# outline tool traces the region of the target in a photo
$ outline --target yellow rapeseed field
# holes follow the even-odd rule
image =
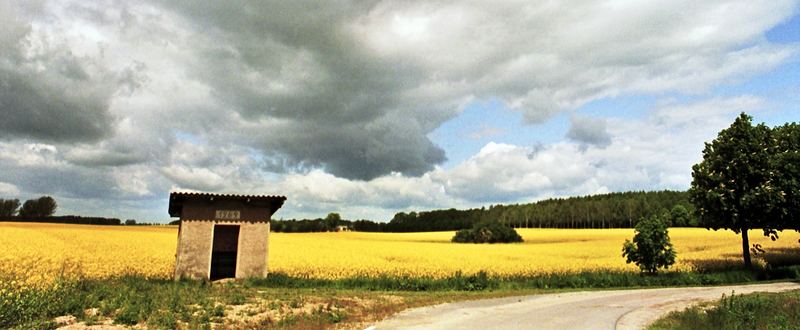
[[[516,229],[526,242],[519,244],[455,244],[449,242],[455,232],[401,233],[364,233],[356,232],[334,233],[280,234],[271,235],[269,267],[271,271],[280,271],[291,275],[321,278],[342,278],[357,275],[373,275],[380,274],[443,277],[452,275],[459,270],[468,275],[483,270],[493,275],[508,276],[563,272],[575,272],[605,269],[639,271],[634,264],[626,264],[621,255],[621,248],[625,239],[631,239],[635,231],[627,229]],[[677,263],[673,269],[690,270],[696,267],[724,267],[741,263],[741,238],[730,231],[712,231],[694,228],[672,228],[669,234],[678,254]],[[767,251],[776,251],[788,248],[800,248],[798,243],[799,233],[785,231],[775,243],[763,236],[760,230],[750,231],[751,243],[759,243]]]
[[[33,284],[47,281],[59,275],[74,276],[79,275],[96,278],[105,277],[126,272],[158,277],[167,277],[172,271],[177,240],[177,227],[136,227],[27,223],[8,223],[0,222],[0,274],[9,275]]]
[[[269,270],[296,276],[318,278],[342,278],[354,276],[402,275],[440,277],[449,276],[458,271],[468,275],[482,270],[494,275],[507,276],[606,269],[636,271],[637,267],[625,263],[621,255],[622,242],[634,235],[631,229],[578,230],[556,229],[517,229],[526,242],[519,244],[476,245],[449,243],[454,232],[404,233],[362,233],[358,232],[286,234],[273,232],[270,237]],[[12,277],[31,285],[47,282],[61,274],[68,276],[104,277],[127,273],[133,273],[168,279],[172,271],[177,240],[177,227],[140,227],[15,223],[0,223],[0,275],[6,278]],[[672,228],[670,235],[678,253],[678,261],[674,269],[688,270],[698,266],[725,266],[741,262],[741,238],[729,231],[708,231],[704,229]],[[751,241],[770,251],[798,247],[798,233],[786,231],[776,243],[762,236],[760,231],[751,231]]]

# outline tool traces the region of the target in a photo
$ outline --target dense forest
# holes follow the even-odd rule
[[[423,212],[399,213],[386,225],[386,231],[397,232],[454,230],[469,228],[475,223],[482,221],[496,221],[517,228],[633,228],[640,218],[663,212],[671,212],[675,206],[680,205],[691,214],[693,207],[689,204],[687,192],[665,191],[654,192],[632,192],[616,193],[579,197],[549,199],[527,204],[495,205],[488,208],[464,210],[449,209]],[[673,225],[688,226],[690,218]]]
[[[345,226],[357,231],[390,232],[446,231],[470,228],[476,223],[483,221],[495,221],[517,228],[633,228],[639,219],[658,213],[669,212],[674,226],[695,226],[696,222],[693,218],[693,206],[689,203],[687,192],[665,191],[650,192],[628,192],[576,197],[549,199],[527,204],[495,205],[486,208],[463,210],[451,209],[404,213],[398,213],[387,223],[381,223],[368,220],[349,221],[329,216],[325,219],[305,220],[273,220],[272,230],[276,231],[289,232],[328,231],[340,226]]]

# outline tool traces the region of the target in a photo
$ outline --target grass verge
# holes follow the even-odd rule
[[[686,286],[733,284],[769,280],[800,279],[800,266],[785,266],[752,271],[736,269],[702,272],[667,272],[652,276],[645,275],[635,272],[605,271],[595,271],[575,273],[555,273],[536,276],[494,277],[482,272],[472,275],[457,273],[450,277],[442,278],[381,276],[375,277],[359,277],[340,279],[318,279],[293,277],[280,273],[271,273],[267,278],[248,280],[249,285],[274,288],[317,288],[354,289],[374,291],[441,291],[445,290],[468,291],[535,289],[563,289],[643,287]]]
[[[177,328],[201,329],[216,325],[239,328],[287,327],[300,328],[375,321],[405,308],[459,300],[527,294],[556,289],[607,288],[714,285],[751,282],[759,280],[800,279],[800,266],[756,271],[731,270],[705,273],[675,272],[646,276],[631,272],[589,272],[570,274],[552,274],[533,277],[493,277],[483,273],[471,275],[456,274],[442,279],[406,277],[360,277],[334,280],[304,279],[273,272],[267,278],[227,283],[211,283],[204,281],[150,279],[140,276],[127,276],[98,280],[63,280],[45,288],[15,288],[10,280],[0,280],[0,328],[20,328],[43,329],[56,327],[54,317],[72,315],[80,322],[131,325],[139,324],[154,328],[172,329]]]
[[[257,286],[249,282],[210,283],[205,281],[152,279],[136,276],[123,276],[116,278],[62,282],[47,288],[32,288],[12,290],[0,290],[0,328],[37,329],[53,329],[60,325],[54,318],[67,315],[74,316],[74,322],[83,322],[88,325],[95,324],[139,325],[154,329],[200,329],[223,328],[249,329],[278,328],[322,328],[349,324],[363,329],[370,323],[407,308],[446,302],[532,293],[537,291],[430,291],[426,292],[404,291],[373,291],[358,289],[310,288],[284,288]]]
[[[714,303],[693,307],[683,311],[671,313],[649,326],[649,330],[687,329],[800,329],[800,290],[781,293],[759,293],[740,295],[723,296],[721,300]]]

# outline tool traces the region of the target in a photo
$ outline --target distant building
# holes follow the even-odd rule
[[[338,232],[352,231],[351,230],[351,228],[349,226],[343,225],[339,225],[335,227],[335,231]]]
[[[287,198],[283,196],[257,196],[174,192],[170,194],[169,207],[170,216],[180,218],[176,259],[174,275],[176,279],[183,278],[203,278],[208,279],[262,277],[267,276],[268,242],[271,216],[281,207]]]

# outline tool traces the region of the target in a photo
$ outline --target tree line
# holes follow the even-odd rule
[[[346,220],[331,212],[326,218],[309,219],[273,220],[271,230],[281,232],[316,232],[333,231],[338,226],[345,226],[355,231],[376,232],[403,232],[448,231],[472,228],[475,224],[483,222],[496,222],[515,228],[633,228],[641,218],[665,214],[673,226],[698,226],[697,220],[692,214],[694,208],[689,202],[687,192],[663,190],[651,192],[642,191],[615,193],[578,197],[554,198],[526,204],[496,205],[464,210],[452,209],[397,213],[388,223],[369,220]]]
[[[649,192],[641,191],[603,194],[589,196],[549,199],[527,204],[495,205],[486,208],[463,210],[454,209],[404,213],[397,213],[387,225],[384,231],[399,232],[457,230],[471,228],[474,224],[485,221],[494,221],[516,228],[632,228],[643,218],[665,213],[669,214],[673,226],[697,226],[697,221],[692,216],[693,208],[686,192],[664,190]]]
[[[20,206],[20,201],[17,199],[0,199],[0,217],[12,217],[16,216],[23,217],[49,217],[53,215],[57,207],[56,201],[51,196],[43,196],[37,199],[31,199],[26,201]]]
[[[359,221],[353,221],[342,219],[338,213],[329,213],[325,218],[307,219],[271,220],[270,230],[277,232],[322,232],[335,231],[341,226],[350,230],[357,230],[353,224]],[[374,222],[367,220],[359,220],[362,221]],[[364,232],[368,230],[360,230]]]
[[[19,199],[0,199],[0,221],[15,222],[39,222],[54,223],[77,224],[112,225],[121,225],[120,219],[113,218],[93,217],[86,217],[69,215],[63,216],[54,216],[58,204],[51,196],[43,196],[39,198],[27,200],[21,204]]]

